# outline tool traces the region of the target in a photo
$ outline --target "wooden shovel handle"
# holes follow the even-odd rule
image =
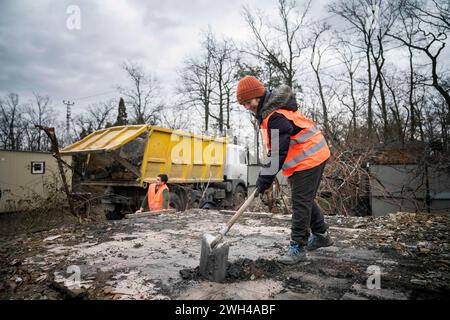
[[[255,196],[255,194],[257,190],[255,189],[241,206],[238,210],[227,223],[224,228],[220,231],[218,236],[212,241],[210,245],[211,249],[215,249],[217,245],[228,232],[229,230],[234,224],[253,200]]]
[[[239,218],[245,210],[250,204],[253,200],[255,196],[255,194],[257,190],[255,189],[241,206],[238,210],[231,218],[227,223],[226,225],[228,230],[230,229]]]

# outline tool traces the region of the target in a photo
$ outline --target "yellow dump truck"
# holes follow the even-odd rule
[[[227,138],[216,138],[173,130],[149,125],[127,125],[98,130],[74,144],[68,146],[60,152],[64,155],[87,155],[83,171],[82,185],[92,185],[105,187],[105,195],[102,199],[108,217],[112,219],[118,218],[139,208],[141,202],[145,195],[147,185],[155,181],[158,174],[165,173],[169,176],[170,206],[180,211],[184,210],[188,207],[199,207],[213,203],[221,207],[230,208],[237,206],[245,199],[247,192],[247,154],[245,148],[231,143]]]

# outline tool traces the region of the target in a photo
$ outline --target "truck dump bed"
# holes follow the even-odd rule
[[[113,163],[123,171],[121,176],[116,172],[114,176],[98,178],[94,175],[89,178],[92,182],[96,180],[109,181],[117,179],[135,181],[137,176],[141,184],[155,181],[158,174],[165,173],[169,176],[169,183],[187,183],[223,181],[223,175],[226,156],[226,146],[227,142],[225,138],[216,138],[147,125],[129,125],[108,128],[96,131],[83,139],[63,149],[61,153],[66,155],[89,154],[88,168],[96,161],[104,169]]]

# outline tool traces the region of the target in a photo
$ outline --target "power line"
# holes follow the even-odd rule
[[[76,100],[83,100],[88,99],[94,97],[105,95],[112,93],[117,93],[117,92],[115,89],[114,91],[110,91],[96,94],[88,96],[81,97],[75,98],[73,99]]]

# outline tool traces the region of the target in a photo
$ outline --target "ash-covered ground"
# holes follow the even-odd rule
[[[141,218],[74,224],[45,231],[0,235],[0,299],[7,299],[274,299],[449,299],[450,293],[449,216],[400,213],[378,218],[366,218],[335,216],[326,216],[335,245],[308,253],[309,261],[292,266],[285,266],[276,262],[277,258],[286,252],[290,233],[290,215],[264,213],[245,213],[224,239],[230,243],[228,274],[224,283],[215,283],[202,279],[198,273],[202,234],[217,232],[231,216],[217,211],[191,210],[185,212]]]

